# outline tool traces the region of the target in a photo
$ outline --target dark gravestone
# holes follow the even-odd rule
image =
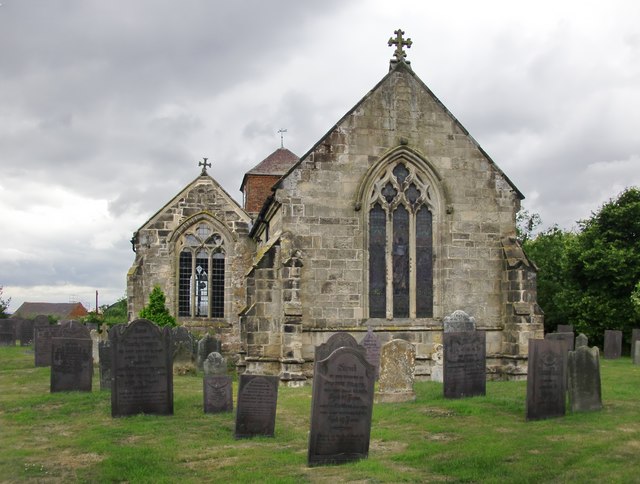
[[[279,376],[248,375],[244,374],[240,376],[237,401],[237,407],[235,431],[235,439],[246,438],[256,436],[274,436]]]
[[[380,339],[374,333],[372,328],[368,327],[367,333],[360,343],[361,346],[365,348],[365,355],[368,362],[374,366],[375,370],[375,375],[376,381],[379,377],[380,369],[381,347]]]
[[[450,316],[446,316],[443,321],[443,329],[444,333],[451,332],[474,331],[476,328],[475,323],[475,319],[462,310],[455,310]]]
[[[204,337],[199,340],[197,344],[197,368],[199,371],[203,371],[203,366],[204,362],[210,353],[214,352],[221,353],[221,345],[220,341],[211,335],[207,333]]]
[[[28,346],[33,344],[34,338],[34,321],[27,319],[22,319],[20,325],[20,330],[19,337],[21,346]]]
[[[308,454],[308,466],[338,464],[368,457],[375,376],[375,370],[362,353],[354,348],[343,347],[336,350],[327,358],[316,362],[316,373],[313,380],[312,407]]]
[[[204,413],[212,413],[229,412],[233,411],[232,386],[232,381],[231,377],[224,375],[205,375],[203,379]]]
[[[180,326],[176,326],[178,327],[173,327],[171,331],[172,335],[172,349],[174,353],[175,353],[179,345],[183,346],[185,349],[189,349],[194,355],[194,362],[195,360],[195,349],[196,345],[193,337],[186,327]]]
[[[552,340],[558,340],[563,341],[568,351],[573,351],[575,343],[575,337],[573,332],[558,332],[554,333],[548,333],[545,335],[545,339]]]
[[[529,339],[526,416],[527,420],[533,420],[564,416],[566,411],[566,383],[567,353],[565,343],[557,340]]]
[[[604,339],[604,359],[616,359],[621,357],[622,345],[622,331],[616,330],[605,330]]]
[[[0,319],[0,346],[15,346],[16,342],[15,325],[15,320],[11,319]]]
[[[112,364],[111,345],[109,341],[99,341],[98,344],[99,362],[100,384],[100,390],[102,391],[106,390],[110,392],[112,383]]]
[[[46,326],[35,326],[34,331],[34,344],[35,366],[38,367],[42,367],[51,366],[52,350],[52,338],[58,335],[61,327],[60,325],[48,325]]]
[[[92,391],[93,366],[92,351],[92,342],[87,328],[81,323],[74,321],[68,321],[61,325],[57,336],[52,338],[52,356],[50,386],[50,392],[73,391]]]
[[[573,325],[567,325],[559,324],[557,327],[556,332],[559,333],[568,332],[572,333],[574,332],[574,328]]]
[[[443,337],[443,386],[445,398],[457,398],[486,395],[486,333],[482,331],[461,331],[459,332],[444,332]]]
[[[600,368],[599,361],[599,351],[597,347],[590,348],[586,346],[582,346],[568,353],[568,392],[570,408],[572,412],[594,411],[602,409]]]
[[[126,325],[117,325],[111,328],[109,334],[111,346],[112,368],[112,385],[111,404],[113,417],[131,415],[141,413],[165,415],[173,415],[173,380],[171,356],[171,330],[167,327],[160,328],[147,319],[138,319]]]
[[[350,347],[362,352],[363,355],[366,355],[366,351],[364,347],[358,344],[354,337],[346,332],[337,332],[330,336],[326,342],[320,345],[315,348],[315,361],[325,360],[335,350],[342,347]]]
[[[632,331],[631,342],[630,355],[633,359],[636,351],[636,343],[640,338],[640,329],[636,328],[635,327]]]

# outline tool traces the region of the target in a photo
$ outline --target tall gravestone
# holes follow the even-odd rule
[[[311,420],[308,453],[308,466],[329,464],[338,464],[368,457],[375,376],[375,368],[366,359],[362,352],[350,347],[339,347],[326,358],[316,361],[316,373],[313,380]]]
[[[274,437],[279,377],[277,376],[253,375],[241,374],[239,380],[235,432],[235,438],[249,438],[255,436]]]
[[[622,349],[622,331],[616,330],[605,330],[604,339],[604,359],[616,359],[621,357]]]
[[[112,383],[111,404],[113,417],[131,415],[141,413],[165,415],[173,415],[173,379],[171,355],[171,330],[167,327],[159,327],[149,320],[139,319],[125,325],[116,325],[109,331],[112,361]]]
[[[368,362],[374,366],[376,374],[376,381],[379,377],[380,369],[381,347],[381,343],[379,338],[373,331],[372,327],[368,326],[367,333],[360,343],[361,346],[365,348],[365,355]]]
[[[34,338],[34,321],[29,319],[21,319],[19,337],[21,346],[28,346],[33,344]]]
[[[599,349],[596,347],[581,346],[568,353],[568,395],[570,408],[572,412],[594,411],[602,409],[600,368],[599,359]]]
[[[11,319],[0,319],[0,346],[15,346],[16,342],[15,325],[15,320]]]
[[[52,356],[50,382],[50,392],[73,391],[85,391],[90,392],[92,388],[93,365],[92,354],[92,341],[88,330],[84,325],[76,321],[67,321],[61,325],[58,334],[52,338]]]
[[[443,390],[445,398],[459,398],[486,395],[486,333],[482,331],[457,331],[455,332],[444,332],[443,337],[444,348],[443,357]]]
[[[381,353],[380,365],[379,388],[375,395],[375,401],[379,403],[391,403],[413,401],[417,398],[414,389],[415,357],[415,348],[413,344],[401,339],[393,339],[383,345]]]
[[[198,341],[197,346],[197,368],[199,371],[203,371],[203,365],[209,354],[214,352],[221,353],[221,344],[219,340],[208,333]]]
[[[230,412],[233,410],[232,387],[232,379],[226,374],[227,370],[227,363],[225,358],[219,352],[212,352],[208,356],[203,364],[204,375],[203,380],[203,387],[204,413],[211,413]]]
[[[527,420],[535,420],[563,416],[566,412],[566,383],[567,353],[565,344],[561,341],[553,340],[529,339],[526,415]]]
[[[634,328],[633,330],[632,328],[631,345],[630,354],[633,359],[636,352],[636,343],[640,338],[640,328]]]
[[[573,351],[575,344],[575,337],[573,332],[557,332],[555,333],[549,333],[545,334],[545,339],[559,340],[563,341],[568,351]]]
[[[110,342],[107,340],[98,342],[99,363],[100,383],[100,391],[110,391],[112,383],[112,363],[111,346]]]
[[[34,341],[34,345],[35,367],[42,367],[51,366],[52,350],[52,338],[58,335],[61,327],[60,325],[49,325],[47,320],[47,326],[35,326],[34,331],[35,340]]]

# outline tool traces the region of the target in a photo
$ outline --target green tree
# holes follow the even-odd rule
[[[112,325],[122,323],[126,323],[128,320],[128,315],[127,300],[126,296],[119,299],[113,304],[104,308],[103,311],[104,322],[111,326]]]
[[[521,209],[516,216],[516,235],[519,241],[523,243],[534,238],[535,230],[542,224],[542,219],[538,213],[532,213],[525,209]]]
[[[139,316],[154,322],[155,323],[160,326],[176,326],[175,318],[171,315],[165,305],[166,298],[160,287],[156,284],[150,294],[149,299],[149,304],[147,305],[140,311]]]
[[[631,295],[631,300],[637,314],[640,315],[640,280],[636,285]]]
[[[3,286],[0,286],[0,319],[5,319],[9,317],[9,314],[6,312],[9,306],[11,301],[11,300],[10,296],[9,298],[5,300],[2,296],[3,292]]]

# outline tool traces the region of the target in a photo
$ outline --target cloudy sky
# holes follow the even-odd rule
[[[125,295],[126,273],[134,258],[129,241],[133,232],[200,172],[197,163],[204,156],[213,161],[212,175],[239,201],[241,176],[280,145],[278,129],[286,128],[285,146],[301,156],[386,74],[392,53],[386,42],[399,26],[414,42],[408,53],[413,68],[527,197],[523,206],[540,214],[546,227],[556,223],[567,230],[626,187],[640,184],[640,1],[488,1],[268,0],[0,0],[0,284],[14,311],[23,301],[82,302],[93,309],[96,289],[104,305]]]

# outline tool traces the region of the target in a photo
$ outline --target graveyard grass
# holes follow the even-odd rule
[[[279,388],[275,438],[234,439],[234,414],[203,414],[202,404],[202,376],[174,376],[174,416],[110,417],[110,392],[100,392],[97,370],[94,375],[93,392],[49,393],[50,368],[34,368],[31,348],[0,347],[0,482],[57,482],[334,482],[338,481],[391,482],[637,482],[640,475],[640,421],[637,417],[640,399],[640,366],[634,366],[628,358],[601,361],[604,410],[595,413],[569,414],[563,418],[526,422],[525,417],[526,382],[487,382],[487,396],[447,401],[442,397],[442,384],[431,382],[416,383],[416,402],[374,405],[369,459],[337,466],[306,467],[311,397],[311,388]],[[238,383],[234,382],[234,406]]]

